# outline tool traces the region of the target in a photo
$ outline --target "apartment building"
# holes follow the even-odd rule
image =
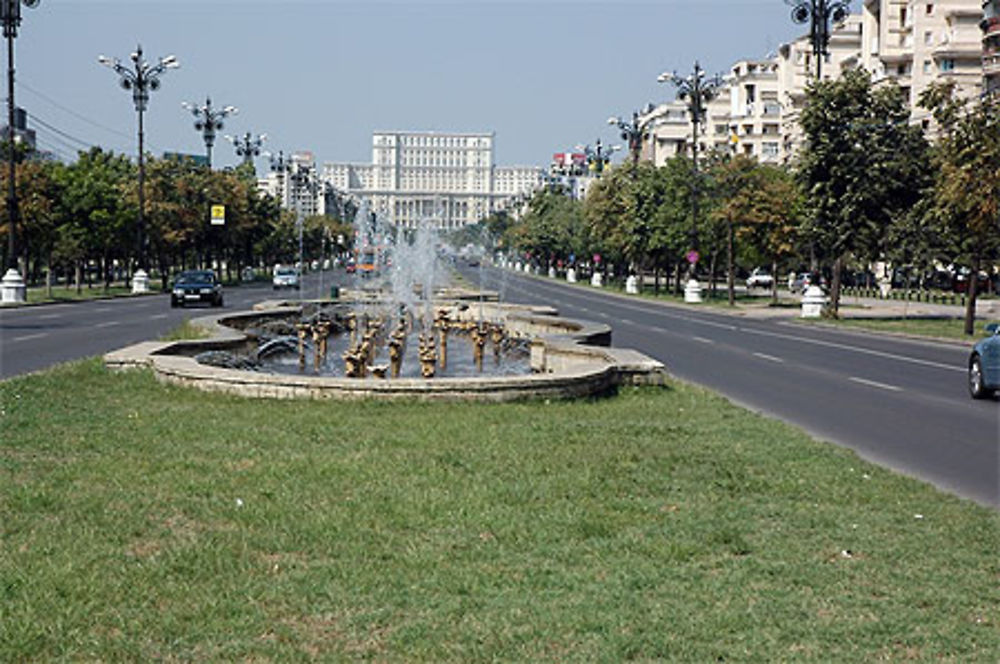
[[[306,151],[293,153],[289,160],[279,164],[264,176],[257,180],[258,191],[272,196],[278,200],[282,208],[294,211],[303,217],[325,214],[333,192],[319,180],[313,153]]]
[[[642,159],[651,161],[658,167],[677,156],[690,154],[693,144],[693,134],[694,130],[688,105],[685,101],[676,99],[653,108],[650,112],[639,117],[639,122],[646,130],[648,136],[642,147],[640,155]],[[706,104],[704,117],[699,126],[698,150],[703,154],[710,150],[732,150],[734,146],[733,133],[730,127],[731,105],[729,83],[724,81],[722,86],[717,89],[714,97]]]
[[[336,190],[367,200],[371,208],[395,224],[412,229],[424,219],[434,220],[441,228],[452,229],[476,222],[496,210],[505,208],[517,195],[530,193],[541,186],[543,172],[540,167],[496,166],[494,162],[494,135],[490,133],[459,133],[424,131],[375,131],[372,137],[372,164],[328,163],[324,165],[322,179]]]
[[[926,127],[930,125],[930,113],[919,106],[920,95],[932,82],[950,80],[955,82],[961,95],[968,97],[979,96],[983,81],[983,39],[980,27],[983,17],[982,0],[864,0],[862,11],[864,42],[861,65],[871,72],[875,81],[893,80],[900,86],[910,105],[912,119]]]
[[[983,16],[980,26],[982,30],[982,45],[983,89],[985,93],[991,95],[1000,94],[1000,0],[984,0],[982,7]]]

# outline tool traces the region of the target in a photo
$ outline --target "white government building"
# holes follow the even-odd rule
[[[535,166],[497,166],[494,162],[494,133],[462,133],[427,131],[375,131],[372,138],[372,163],[324,163],[320,179],[337,191],[367,201],[370,207],[393,223],[405,228],[413,228],[422,220],[430,220],[446,230],[474,223],[496,211],[510,208],[519,196],[529,195],[543,184],[543,169]]]

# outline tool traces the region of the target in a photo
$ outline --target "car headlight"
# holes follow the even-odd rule
[[[174,289],[173,290],[173,294],[176,295],[183,295],[184,292],[182,288],[176,288]]]
[[[203,294],[209,294],[213,292],[213,288],[203,288],[199,291]]]

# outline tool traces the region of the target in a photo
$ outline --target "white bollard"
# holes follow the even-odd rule
[[[514,270],[518,272],[522,271],[522,265],[520,261],[519,261],[514,264]]]
[[[553,279],[556,278],[556,271],[555,267],[550,266],[548,269],[548,277]]]
[[[575,268],[568,268],[566,275],[566,279],[568,283],[576,283],[577,281]]]
[[[638,291],[637,279],[635,275],[629,275],[626,280],[625,288],[627,294],[638,294],[639,290]]]
[[[702,303],[702,290],[698,280],[691,278],[693,279],[688,280],[685,286],[684,295],[684,301],[687,303]]]
[[[602,274],[599,272],[594,272],[591,278],[591,285],[595,287],[602,287]]]
[[[147,273],[144,270],[140,269],[134,273],[131,284],[133,294],[138,293],[144,293],[149,291],[149,278]]]
[[[807,288],[801,302],[801,318],[817,318],[821,317],[823,309],[827,302],[827,298],[820,287],[813,285]]]
[[[0,282],[0,303],[5,304],[11,304],[24,303],[26,300],[26,286],[21,276],[16,268],[10,268]]]

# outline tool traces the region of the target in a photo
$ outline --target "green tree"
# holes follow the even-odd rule
[[[978,272],[985,266],[1000,259],[1000,100],[996,97],[982,99],[974,103],[956,96],[953,84],[931,86],[921,97],[921,104],[932,111],[942,132],[933,151],[934,163],[937,167],[929,212],[936,220],[946,244],[946,254],[953,262],[967,264],[971,269],[965,319],[965,334],[973,335]]]
[[[833,263],[831,306],[835,315],[839,308],[841,269],[850,253],[874,259],[884,246],[887,228],[920,200],[921,178],[927,168],[927,145],[920,128],[909,124],[909,112],[899,87],[892,85],[874,88],[868,73],[860,70],[848,70],[838,80],[812,83],[807,92],[808,101],[800,120],[806,141],[797,166],[797,175],[804,192],[806,216],[804,232],[824,258]]]

